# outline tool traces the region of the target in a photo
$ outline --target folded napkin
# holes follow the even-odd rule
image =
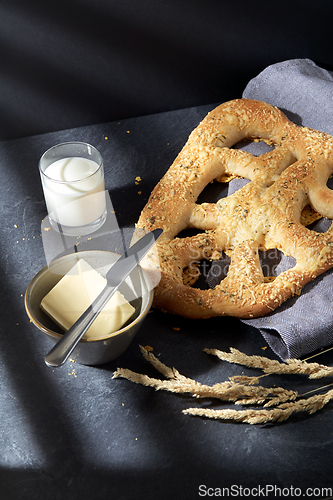
[[[243,98],[256,99],[269,103],[278,107],[295,123],[322,131],[333,135],[333,77],[329,72],[317,66],[313,61],[306,59],[296,59],[287,61],[269,66],[255,78],[249,82],[243,93]],[[246,324],[258,328],[273,351],[283,359],[302,357],[333,344],[333,271],[328,271],[305,286],[300,296],[294,297],[286,301],[278,310],[264,317],[250,320],[243,320]],[[277,265],[277,273],[292,266],[290,258],[276,254],[268,256],[267,261],[269,265]],[[253,143],[249,152],[256,150],[255,155],[266,151],[267,145],[263,143]],[[327,219],[322,219],[316,227],[316,231],[325,231],[331,223]],[[230,189],[234,191],[238,186],[231,185]]]

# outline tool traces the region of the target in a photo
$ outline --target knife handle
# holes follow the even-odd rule
[[[64,364],[79,342],[113,294],[114,294],[118,287],[111,287],[107,285],[93,302],[55,345],[45,357],[45,363],[51,367],[57,367]]]

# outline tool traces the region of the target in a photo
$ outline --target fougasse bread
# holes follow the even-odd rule
[[[333,266],[333,227],[322,233],[308,228],[304,219],[305,212],[329,219],[333,218],[333,191],[326,185],[333,171],[333,136],[292,123],[277,107],[256,100],[238,99],[224,103],[210,112],[190,135],[187,142],[169,169],[154,189],[140,216],[137,226],[149,231],[160,227],[165,231],[157,244],[160,258],[161,279],[155,291],[154,306],[192,319],[226,315],[244,318],[258,317],[273,311],[289,298],[300,293],[303,286]],[[199,261],[218,259],[224,252],[231,259],[226,275],[214,288],[202,289],[195,286]],[[205,187],[214,180],[226,181],[233,177],[242,177],[250,181],[240,189],[214,203],[197,203],[198,197]],[[263,274],[258,252],[275,249],[295,259],[295,266],[269,279]],[[232,146],[244,140],[265,141],[273,147],[266,153],[256,156]],[[183,238],[181,232],[188,228],[197,228],[197,234]]]

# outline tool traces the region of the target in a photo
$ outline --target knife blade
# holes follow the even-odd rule
[[[64,364],[79,342],[108,301],[138,264],[153,246],[161,235],[163,231],[162,229],[155,229],[145,235],[129,248],[127,252],[118,259],[112,266],[106,275],[107,284],[98,296],[80,317],[67,331],[62,337],[54,346],[45,357],[45,363],[51,367],[57,367]]]

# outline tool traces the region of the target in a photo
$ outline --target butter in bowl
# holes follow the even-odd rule
[[[32,280],[27,289],[25,296],[25,305],[28,316],[34,325],[55,344],[68,329],[92,302],[105,285],[105,275],[112,265],[120,256],[116,253],[95,250],[75,253],[61,257],[42,269]],[[137,266],[106,305],[80,341],[70,357],[77,362],[86,365],[97,365],[109,362],[121,355],[128,347],[150,309],[153,298],[153,288],[148,275],[141,267]]]
[[[94,269],[84,260],[80,259],[70,270],[50,291],[41,301],[41,307],[43,311],[65,331],[66,331],[76,322],[83,313],[93,302],[106,285],[106,281],[104,277]],[[124,298],[126,297],[117,290],[82,338],[94,338],[103,337],[120,330],[133,315],[136,309]]]

